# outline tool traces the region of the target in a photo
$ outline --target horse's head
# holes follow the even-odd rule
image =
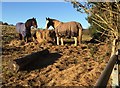
[[[54,24],[53,19],[47,18],[46,19],[46,23],[45,28],[48,29],[51,25],[54,29]]]
[[[36,28],[38,27],[37,24],[36,18],[32,18],[32,26]]]
[[[35,27],[36,29],[37,27],[37,22],[35,18],[31,18],[33,19],[28,19],[25,23],[26,30],[26,34],[25,38],[27,38],[27,41],[31,40],[31,26]]]

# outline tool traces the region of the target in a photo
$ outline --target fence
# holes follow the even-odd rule
[[[110,59],[107,65],[100,76],[95,85],[95,87],[98,87],[96,88],[101,87],[106,87],[109,79],[111,75],[112,81],[112,87],[117,88],[115,87],[119,87],[119,69],[120,55],[120,49],[118,49],[118,52],[110,58]]]

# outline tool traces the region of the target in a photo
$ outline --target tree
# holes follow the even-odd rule
[[[3,23],[1,20],[0,23]]]
[[[3,22],[3,25],[7,25],[9,24],[5,22],[4,24]]]
[[[111,57],[114,53],[115,55],[115,51],[118,49],[117,45],[118,47],[118,43],[119,39],[118,39],[120,36],[119,37],[120,32],[119,34],[120,28],[120,23],[119,25],[120,21],[120,2],[118,2],[115,0],[115,2],[90,2],[82,3],[78,2],[75,0],[64,0],[70,2],[74,5],[72,6],[77,9],[77,11],[88,14],[88,19],[90,23],[91,21],[91,26],[96,28],[100,30],[96,30],[96,32],[102,34],[100,35],[105,35],[108,39],[107,43],[108,42],[110,42],[112,46],[112,48]]]
[[[115,53],[117,49],[118,51],[119,46],[120,47],[119,43],[120,39],[119,40],[120,36],[120,0],[118,3],[117,1],[119,0],[113,0],[116,2],[100,2],[102,3],[94,2],[89,2],[85,4],[82,4],[78,2],[75,0],[66,0],[72,3],[74,8],[78,9],[76,10],[80,12],[86,12],[84,13],[88,14],[89,18],[88,16],[88,20],[91,24],[91,28],[93,28],[93,27],[98,29],[100,29],[95,31],[98,33],[100,33],[100,37],[101,35],[105,35],[108,39],[107,43],[108,42],[111,44],[112,48],[111,47],[112,52],[111,53],[111,58]],[[115,81],[118,81],[118,79],[112,79],[112,82],[113,86],[119,86],[119,83]],[[119,72],[116,73],[114,70],[111,75],[112,75],[112,78],[114,78],[114,74],[119,74]],[[115,65],[115,68],[118,69],[118,65]],[[106,0],[108,1],[110,0]]]

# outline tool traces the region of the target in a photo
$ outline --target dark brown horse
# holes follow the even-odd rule
[[[20,40],[22,40],[22,36],[24,38],[25,42],[27,42],[31,41],[31,26],[35,27],[36,29],[37,27],[37,22],[35,18],[31,18],[33,19],[29,19],[24,23],[22,23],[20,22],[16,24],[16,29],[19,34]]]
[[[68,38],[74,37],[75,43],[74,45],[77,46],[77,38],[78,36],[79,44],[81,44],[82,38],[82,27],[80,23],[73,21],[64,23],[57,20],[56,19],[46,18],[46,29],[48,29],[51,25],[55,30],[55,31],[57,39],[57,45],[59,45],[59,38],[61,38],[61,45],[65,45],[63,43],[63,38],[66,37],[70,37]]]

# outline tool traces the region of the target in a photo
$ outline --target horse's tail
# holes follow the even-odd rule
[[[19,34],[20,32],[19,28],[20,29],[19,27],[19,23],[16,23],[15,28],[16,26],[16,30]]]
[[[78,39],[80,45],[82,41],[82,31],[83,29],[81,24],[79,22],[78,26],[79,30],[78,35]]]

